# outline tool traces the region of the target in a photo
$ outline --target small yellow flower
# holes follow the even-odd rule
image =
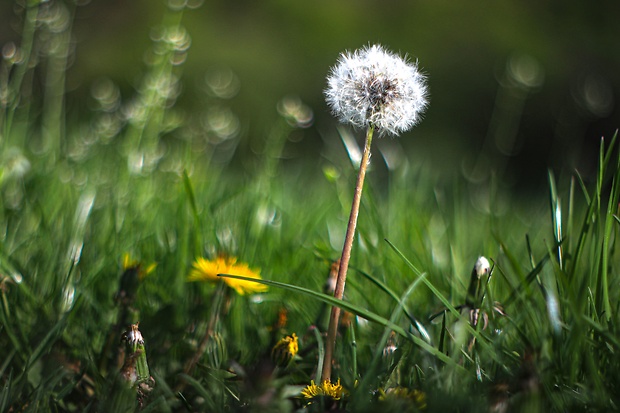
[[[262,279],[258,270],[250,269],[248,265],[244,263],[237,263],[237,259],[233,257],[224,257],[220,256],[213,260],[207,260],[201,257],[196,259],[188,277],[188,281],[199,281],[216,282],[223,280],[229,287],[234,289],[240,295],[250,294],[267,291],[268,287],[266,285],[238,279],[228,278],[219,278],[218,274],[234,275],[257,279]]]
[[[217,282],[221,279],[216,274],[227,273],[230,267],[235,264],[236,259],[218,256],[215,260],[207,260],[201,257],[196,259],[188,277],[188,281],[202,281]]]
[[[141,262],[132,258],[128,253],[124,253],[122,259],[122,268],[124,272],[131,269],[137,270],[138,278],[140,280],[142,280],[152,273],[155,269],[157,265],[156,263],[152,263],[143,268]]]
[[[332,384],[330,380],[325,380],[319,387],[312,380],[310,385],[303,389],[301,393],[305,398],[310,399],[320,396],[326,396],[330,397],[335,400],[339,400],[347,395],[349,393],[343,387],[340,383],[340,379],[338,379],[338,383]]]
[[[294,332],[291,336],[287,336],[279,340],[273,348],[272,351],[272,357],[275,362],[279,365],[284,365],[288,364],[293,357],[297,354],[299,349],[298,342],[298,338]]]

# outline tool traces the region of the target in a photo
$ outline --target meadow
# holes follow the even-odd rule
[[[281,412],[363,411],[407,412],[605,412],[618,410],[620,376],[618,214],[620,199],[620,158],[615,135],[602,137],[594,175],[548,173],[546,194],[514,193],[494,175],[494,163],[480,165],[491,179],[480,181],[466,171],[438,173],[439,166],[420,155],[404,153],[396,137],[377,137],[363,193],[344,300],[333,299],[334,266],[342,251],[360,155],[360,130],[334,122],[318,158],[289,158],[286,151],[312,123],[314,109],[295,97],[283,98],[274,109],[279,114],[268,131],[250,143],[242,128],[244,114],[233,114],[226,103],[237,85],[233,74],[223,69],[205,80],[203,110],[191,114],[176,104],[183,92],[183,64],[191,48],[191,36],[181,23],[189,4],[171,0],[161,25],[153,29],[142,76],[130,95],[106,77],[92,84],[90,96],[79,103],[66,98],[67,70],[72,54],[70,9],[60,2],[26,1],[20,43],[3,43],[0,69],[0,336],[0,412]],[[342,308],[330,383],[321,380],[330,306]],[[489,261],[488,271],[476,274],[481,257]]]

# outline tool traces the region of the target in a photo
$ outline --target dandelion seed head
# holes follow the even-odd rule
[[[373,126],[381,133],[397,135],[408,130],[420,121],[421,115],[427,104],[427,89],[424,76],[418,69],[417,64],[390,52],[379,45],[373,45],[351,52],[345,52],[341,54],[338,62],[331,70],[327,80],[328,85],[325,91],[326,101],[340,121],[361,128]]]

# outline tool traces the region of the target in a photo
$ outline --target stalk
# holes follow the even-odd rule
[[[374,128],[372,125],[367,130],[364,149],[359,170],[348,224],[342,253],[334,295],[335,298],[342,300],[344,293],[347,272],[351,254],[355,233],[365,176],[370,157],[370,151]],[[335,305],[331,311],[325,349],[325,356],[322,371],[322,380],[331,380],[331,374],[332,362],[339,321],[341,309]]]

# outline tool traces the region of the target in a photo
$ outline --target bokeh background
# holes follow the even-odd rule
[[[296,96],[313,110],[313,123],[289,141],[284,153],[287,160],[324,156],[327,140],[339,139],[335,122],[322,97],[326,75],[341,51],[377,42],[416,61],[428,76],[431,103],[422,123],[396,141],[388,137],[383,145],[403,147],[407,157],[429,163],[440,173],[459,173],[474,181],[488,180],[492,170],[504,184],[519,191],[544,187],[548,166],[563,174],[576,169],[586,178],[592,173],[601,137],[610,138],[620,123],[619,95],[620,87],[620,2],[615,0],[585,1],[480,1],[444,0],[424,1],[316,0],[310,3],[278,0],[196,0],[182,18],[192,42],[183,65],[183,86],[177,105],[194,114],[208,106],[204,83],[227,75],[231,86],[224,100],[238,122],[237,133],[246,150],[238,150],[236,158],[251,152],[253,143],[266,135],[278,117],[277,104],[285,96]],[[73,32],[74,47],[67,75],[67,105],[69,116],[87,116],[88,100],[96,83],[110,78],[127,97],[132,95],[145,69],[144,58],[164,14],[165,2],[153,0],[81,0],[74,9]],[[0,1],[0,44],[19,41],[23,9],[11,0]]]

